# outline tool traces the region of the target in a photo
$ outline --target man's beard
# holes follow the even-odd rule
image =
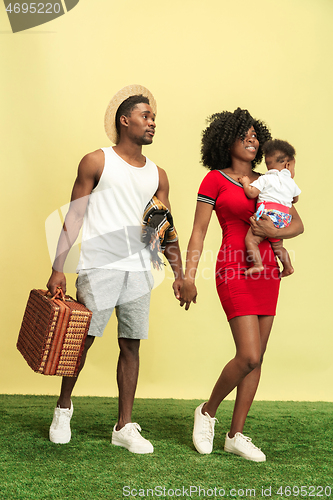
[[[148,136],[146,132],[142,137],[138,139],[138,144],[143,146],[144,145],[148,145],[152,143],[153,141],[153,137]]]

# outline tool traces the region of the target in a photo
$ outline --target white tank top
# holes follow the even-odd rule
[[[146,205],[158,189],[159,179],[157,166],[147,158],[144,166],[140,168],[132,166],[126,162],[110,147],[102,149],[105,155],[105,164],[99,182],[90,195],[83,222],[81,252],[77,270],[96,268],[118,269],[128,271],[141,271],[150,270],[150,253],[141,241],[142,217]]]

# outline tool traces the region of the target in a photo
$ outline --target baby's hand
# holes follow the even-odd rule
[[[245,175],[240,177],[239,176],[238,181],[243,185],[245,185],[250,184],[250,180],[248,176]]]

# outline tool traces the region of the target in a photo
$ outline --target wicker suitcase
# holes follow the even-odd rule
[[[33,289],[30,294],[24,315],[17,343],[17,347],[31,368],[36,372],[47,375],[76,376],[77,374],[82,354],[92,315],[91,311],[68,295],[64,296],[60,288],[53,298],[46,290]]]

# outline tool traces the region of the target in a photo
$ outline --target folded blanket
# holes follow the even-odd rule
[[[178,238],[176,231],[174,228],[172,215],[164,204],[154,196],[149,202],[146,207],[143,216],[142,242],[148,246],[151,254],[151,258],[154,268],[160,269],[163,264],[163,262],[158,254],[159,252],[164,253],[166,244],[176,242]]]

